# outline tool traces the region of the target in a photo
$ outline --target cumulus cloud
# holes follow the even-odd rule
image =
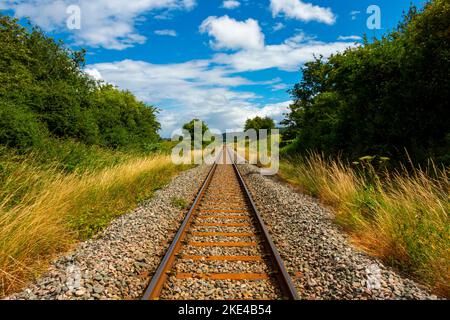
[[[253,71],[276,68],[286,71],[297,71],[301,65],[317,56],[321,55],[327,57],[335,53],[343,51],[350,47],[355,46],[354,42],[341,42],[341,41],[329,43],[318,41],[311,37],[309,37],[302,33],[300,33],[290,38],[286,39],[283,43],[274,45],[267,45],[260,49],[256,50],[242,50],[232,54],[221,53],[214,56],[214,61],[219,64],[223,64],[232,67],[236,72]]]
[[[211,128],[216,128],[223,131],[227,129],[242,128],[246,119],[256,116],[268,116],[279,122],[291,101],[271,104],[262,103],[262,97],[249,90],[245,90],[245,86],[267,86],[270,91],[285,90],[289,88],[279,77],[268,81],[254,82],[237,74],[239,73],[276,68],[287,71],[298,71],[302,63],[312,60],[314,55],[322,55],[326,57],[333,53],[344,50],[349,47],[357,45],[353,42],[345,42],[341,41],[330,43],[321,42],[312,37],[300,32],[279,44],[244,47],[233,53],[221,53],[214,55],[211,59],[197,60],[172,64],[153,64],[149,62],[130,60],[108,63],[100,63],[87,66],[87,72],[93,77],[130,90],[144,101],[164,108],[158,115],[163,127],[161,134],[167,137],[184,123],[194,118],[200,118],[208,122]],[[240,48],[240,46],[228,44],[227,48]],[[225,38],[218,36],[216,40]]]
[[[217,50],[222,49],[259,49],[264,47],[264,36],[257,20],[252,19],[248,19],[245,21],[238,21],[226,15],[221,17],[211,16],[203,21],[200,27],[200,32],[205,33],[214,38],[210,43],[213,48]]]
[[[102,76],[99,71],[95,68],[87,68],[84,70],[86,74],[88,74],[92,79],[100,81],[101,80],[103,80]]]
[[[164,36],[168,36],[175,37],[177,36],[177,32],[174,30],[165,29],[161,30],[156,30],[153,32],[157,35]]]
[[[146,42],[146,37],[140,34],[135,27],[137,22],[146,14],[153,11],[162,13],[175,10],[191,10],[196,4],[196,0],[130,0],[126,1],[120,0],[79,0],[75,2],[71,0],[10,0],[3,5],[5,9],[12,9],[17,17],[28,17],[46,31],[59,31],[64,32],[68,31],[66,24],[68,16],[66,12],[68,6],[75,4],[81,8],[81,29],[73,31],[73,37],[77,45],[85,45],[93,47],[102,47],[109,49],[122,50]]]
[[[280,103],[270,104],[266,105],[260,109],[256,112],[256,115],[262,117],[269,117],[275,120],[276,124],[277,123],[284,119],[284,114],[286,114],[289,110],[289,106],[294,102],[292,101],[286,101]]]
[[[121,88],[130,90],[142,100],[163,108],[158,116],[163,126],[162,135],[167,136],[175,129],[193,118],[205,119],[211,127],[223,130],[230,128],[242,128],[246,119],[256,116],[269,116],[280,122],[291,101],[269,104],[245,86],[265,86],[270,90],[284,90],[288,87],[279,79],[257,82],[252,81],[237,74],[244,72],[263,70],[273,68],[289,71],[297,71],[303,63],[312,59],[314,54],[326,56],[356,44],[344,40],[331,43],[321,42],[300,32],[283,42],[267,45],[258,21],[251,19],[239,21],[227,16],[217,17],[212,16],[203,21],[200,27],[201,32],[210,36],[212,47],[217,50],[235,50],[215,54],[212,58],[205,60],[195,60],[182,63],[154,64],[145,61],[127,60],[88,65],[85,70],[93,79],[106,81]],[[175,10],[190,10],[196,5],[196,0],[78,0],[74,3],[80,5],[82,17],[82,28],[73,33],[73,38],[77,44],[121,50],[146,41],[136,28],[136,24],[149,14],[160,19],[169,19],[175,14]],[[12,0],[1,3],[0,7],[14,10],[16,16],[21,17],[28,16],[46,31],[66,31],[67,6],[73,4],[73,0]],[[271,0],[273,14],[306,21],[313,20],[328,23],[335,19],[334,14],[328,9],[310,5],[297,0]],[[153,31],[159,35],[176,36],[176,31],[166,29]],[[281,23],[274,25],[274,30],[280,30],[285,26]],[[297,8],[309,11],[300,15]]]
[[[307,22],[311,21],[315,21],[331,25],[335,23],[336,19],[335,15],[330,8],[326,8],[315,5],[298,0],[271,0],[270,6],[273,16],[276,17],[281,15],[287,18],[291,19],[295,19]]]
[[[222,7],[226,9],[233,9],[237,8],[241,5],[239,1],[231,0],[225,0],[227,1],[223,1]]]
[[[242,50],[232,54],[219,54],[209,60],[197,60],[175,64],[153,64],[142,61],[127,60],[111,63],[101,63],[87,66],[89,73],[120,87],[129,89],[144,101],[164,107],[159,116],[163,127],[162,136],[169,136],[173,130],[177,129],[184,123],[194,118],[200,118],[208,122],[211,127],[222,131],[231,128],[242,128],[246,119],[256,116],[269,116],[280,122],[290,102],[277,103],[265,105],[261,104],[261,97],[250,91],[244,91],[242,86],[253,85],[269,86],[273,90],[284,90],[289,87],[281,82],[281,78],[263,82],[254,82],[235,74],[242,72],[262,70],[272,68],[277,68],[288,71],[297,71],[301,64],[312,59],[314,55],[322,54],[326,56],[356,44],[348,42],[323,43],[301,34],[288,39],[281,44],[266,46],[258,50]]]
[[[221,130],[225,124],[240,127],[243,123],[238,110],[254,110],[251,100],[259,98],[253,92],[237,92],[231,88],[255,83],[239,76],[231,76],[228,69],[220,67],[211,67],[211,62],[206,60],[197,60],[175,64],[152,64],[144,61],[124,60],[119,62],[93,64],[86,67],[89,74],[98,76],[105,81],[119,87],[128,89],[144,101],[160,106],[164,106],[164,110],[161,111],[160,120],[163,126],[162,134],[167,137],[174,129],[178,128],[185,122],[197,117],[204,119]]]
[[[184,63],[163,65],[133,60],[124,60],[118,62],[93,64],[86,67],[86,72],[95,77],[122,88],[128,89],[137,95],[139,99],[158,106],[165,106],[158,116],[162,124],[162,135],[168,137],[175,130],[180,128],[182,124],[194,118],[200,118],[206,121],[210,127],[224,131],[233,128],[242,128],[247,119],[257,116],[269,116],[279,123],[291,101],[264,105],[257,102],[262,98],[251,92],[232,89],[239,86],[258,84],[238,76],[233,76],[229,69],[213,65],[212,61],[204,60],[189,61]]]

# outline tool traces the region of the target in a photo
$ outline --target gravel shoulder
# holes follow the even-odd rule
[[[256,203],[302,299],[437,299],[426,288],[401,276],[375,259],[354,248],[345,234],[334,224],[332,212],[322,207],[315,199],[297,192],[286,184],[260,175],[256,166],[240,165],[240,169]],[[154,197],[135,210],[118,218],[96,238],[79,244],[74,250],[60,257],[51,264],[48,272],[20,292],[10,296],[6,299],[90,300],[95,299],[140,299],[151,276],[158,266],[185,214],[185,210],[175,207],[173,198],[183,199],[190,204],[209,170],[210,166],[201,166],[181,173],[167,187],[156,192]],[[193,298],[185,296],[177,279],[170,279],[174,291],[169,293],[182,299]],[[234,296],[235,287],[224,281],[219,288],[210,288]],[[200,263],[191,262],[182,267],[189,270],[207,268]],[[276,292],[260,292],[267,299],[276,297]],[[189,287],[196,288],[202,280],[193,280]],[[264,270],[264,266],[254,265],[256,271]],[[191,253],[200,254],[199,248],[193,248]],[[199,294],[196,298],[205,299],[208,295]],[[244,288],[247,284],[243,283],[236,287]],[[240,228],[236,228],[235,232],[245,232]]]
[[[365,254],[352,246],[346,234],[337,227],[333,220],[333,213],[322,206],[313,198],[297,192],[291,187],[284,183],[272,178],[261,176],[256,167],[249,165],[239,165],[240,169],[262,216],[266,224],[302,299],[438,299],[423,286],[403,277],[384,265],[378,260]]]
[[[200,166],[193,169],[183,172],[172,180],[168,186],[156,192],[153,198],[149,200],[133,211],[118,218],[96,238],[79,244],[73,251],[59,258],[51,264],[48,272],[20,292],[6,298],[23,300],[34,299],[56,300],[129,299],[139,299],[142,295],[151,275],[157,268],[170,243],[183,219],[186,211],[175,206],[172,198],[183,199],[188,203],[192,202],[210,168],[209,166]]]

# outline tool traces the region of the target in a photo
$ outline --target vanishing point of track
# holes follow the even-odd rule
[[[196,294],[211,288],[220,294],[214,296],[223,299],[299,299],[296,290],[273,243],[237,166],[232,159],[234,154],[225,146],[223,150],[210,170],[192,205],[168,250],[153,277],[143,297],[144,300],[163,299],[173,299],[173,291],[180,293],[174,298],[185,299],[212,298]],[[230,285],[234,289],[223,294],[219,291]],[[272,296],[267,296],[266,287],[272,288]]]

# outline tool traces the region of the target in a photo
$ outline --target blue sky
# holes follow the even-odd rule
[[[185,122],[193,118],[202,118],[212,127],[220,130],[241,128],[246,119],[257,115],[273,117],[277,121],[281,120],[290,102],[290,96],[286,91],[301,78],[300,67],[315,54],[327,56],[355,45],[363,34],[373,37],[378,37],[395,27],[410,3],[421,6],[425,0],[400,1],[384,0],[260,0],[80,0],[2,0],[0,8],[19,18],[28,17],[48,34],[64,41],[73,49],[83,47],[88,50],[86,71],[92,76],[133,92],[142,100],[161,109],[159,119],[162,125],[161,135],[167,137]],[[377,5],[381,10],[381,30],[370,30],[367,26],[369,5]],[[80,29],[69,30],[67,23],[69,15],[66,8],[75,4],[80,10]]]

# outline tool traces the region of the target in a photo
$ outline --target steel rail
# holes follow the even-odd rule
[[[196,210],[203,197],[203,196],[209,185],[217,167],[217,162],[223,153],[223,150],[216,160],[208,174],[189,211],[181,225],[173,241],[164,257],[155,273],[142,298],[142,300],[152,300],[157,299],[167,278],[167,274],[170,270],[175,260],[177,252],[182,242],[191,223],[193,214]]]
[[[291,300],[299,300],[299,297],[291,278],[287,271],[281,258],[275,246],[259,212],[249,190],[246,185],[237,165],[233,159],[234,159],[229,148],[227,146],[227,151],[229,156],[232,160],[232,164],[236,173],[238,177],[239,182],[244,190],[247,198],[250,204],[252,210],[258,222],[258,227],[263,236],[264,240],[263,244],[268,252],[270,253],[270,259],[274,267],[277,271],[276,276],[278,279],[282,290],[286,297]]]
[[[284,298],[297,300],[299,297],[290,277],[274,244],[258,210],[249,190],[246,185],[242,176],[229,148],[225,146],[226,152],[222,150],[209,172],[196,197],[191,207],[182,223],[169,248],[152,278],[141,300],[149,300],[158,299],[159,296],[167,279],[169,272],[173,266],[183,241],[191,224],[196,211],[202,201],[206,191],[209,187],[216,170],[219,159],[224,158],[224,163],[227,163],[226,158],[230,158],[240,186],[243,192],[244,197],[250,205],[250,211],[256,219],[255,225],[259,232],[262,238],[265,250],[268,254],[270,261],[275,272],[274,273],[279,285]],[[184,275],[189,277],[189,274]]]

